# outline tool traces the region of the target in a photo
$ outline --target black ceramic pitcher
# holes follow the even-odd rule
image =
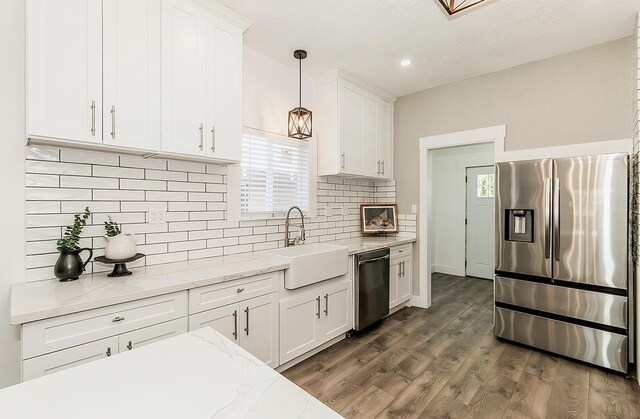
[[[93,254],[91,248],[82,248],[71,250],[61,247],[56,248],[60,253],[59,257],[54,267],[54,275],[62,282],[77,280],[84,271],[86,266],[91,259]],[[82,251],[89,251],[89,256],[84,263],[80,255]]]

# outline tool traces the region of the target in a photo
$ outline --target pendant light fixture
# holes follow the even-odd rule
[[[453,15],[485,1],[486,0],[439,0],[440,3],[444,8],[449,15]]]
[[[307,57],[307,52],[303,50],[295,50],[293,56],[299,60],[299,106],[288,112],[288,136],[292,138],[301,139],[311,138],[312,134],[312,112],[309,110],[301,106],[301,61]]]

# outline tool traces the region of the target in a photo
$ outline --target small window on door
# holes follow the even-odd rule
[[[493,198],[495,193],[495,174],[483,174],[477,176],[477,191],[476,196],[479,198]]]

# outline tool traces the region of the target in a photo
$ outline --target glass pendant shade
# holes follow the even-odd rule
[[[302,50],[296,50],[294,53],[294,57],[299,60],[299,106],[288,112],[288,137],[299,139],[304,139],[312,137],[312,112],[309,110],[301,106],[301,65],[302,59],[306,59],[307,55],[306,51]]]
[[[481,3],[486,0],[439,0],[439,1],[445,9],[449,15],[452,15],[467,9],[473,6]]]
[[[312,112],[305,108],[301,107],[297,107],[288,112],[288,136],[293,138],[302,139],[310,138],[312,135]]]

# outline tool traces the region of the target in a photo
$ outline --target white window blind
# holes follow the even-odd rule
[[[309,142],[301,140],[295,140],[270,134],[245,133],[243,135],[241,171],[241,211],[246,215],[266,215],[283,212],[293,205],[298,205],[304,212],[309,210]]]

